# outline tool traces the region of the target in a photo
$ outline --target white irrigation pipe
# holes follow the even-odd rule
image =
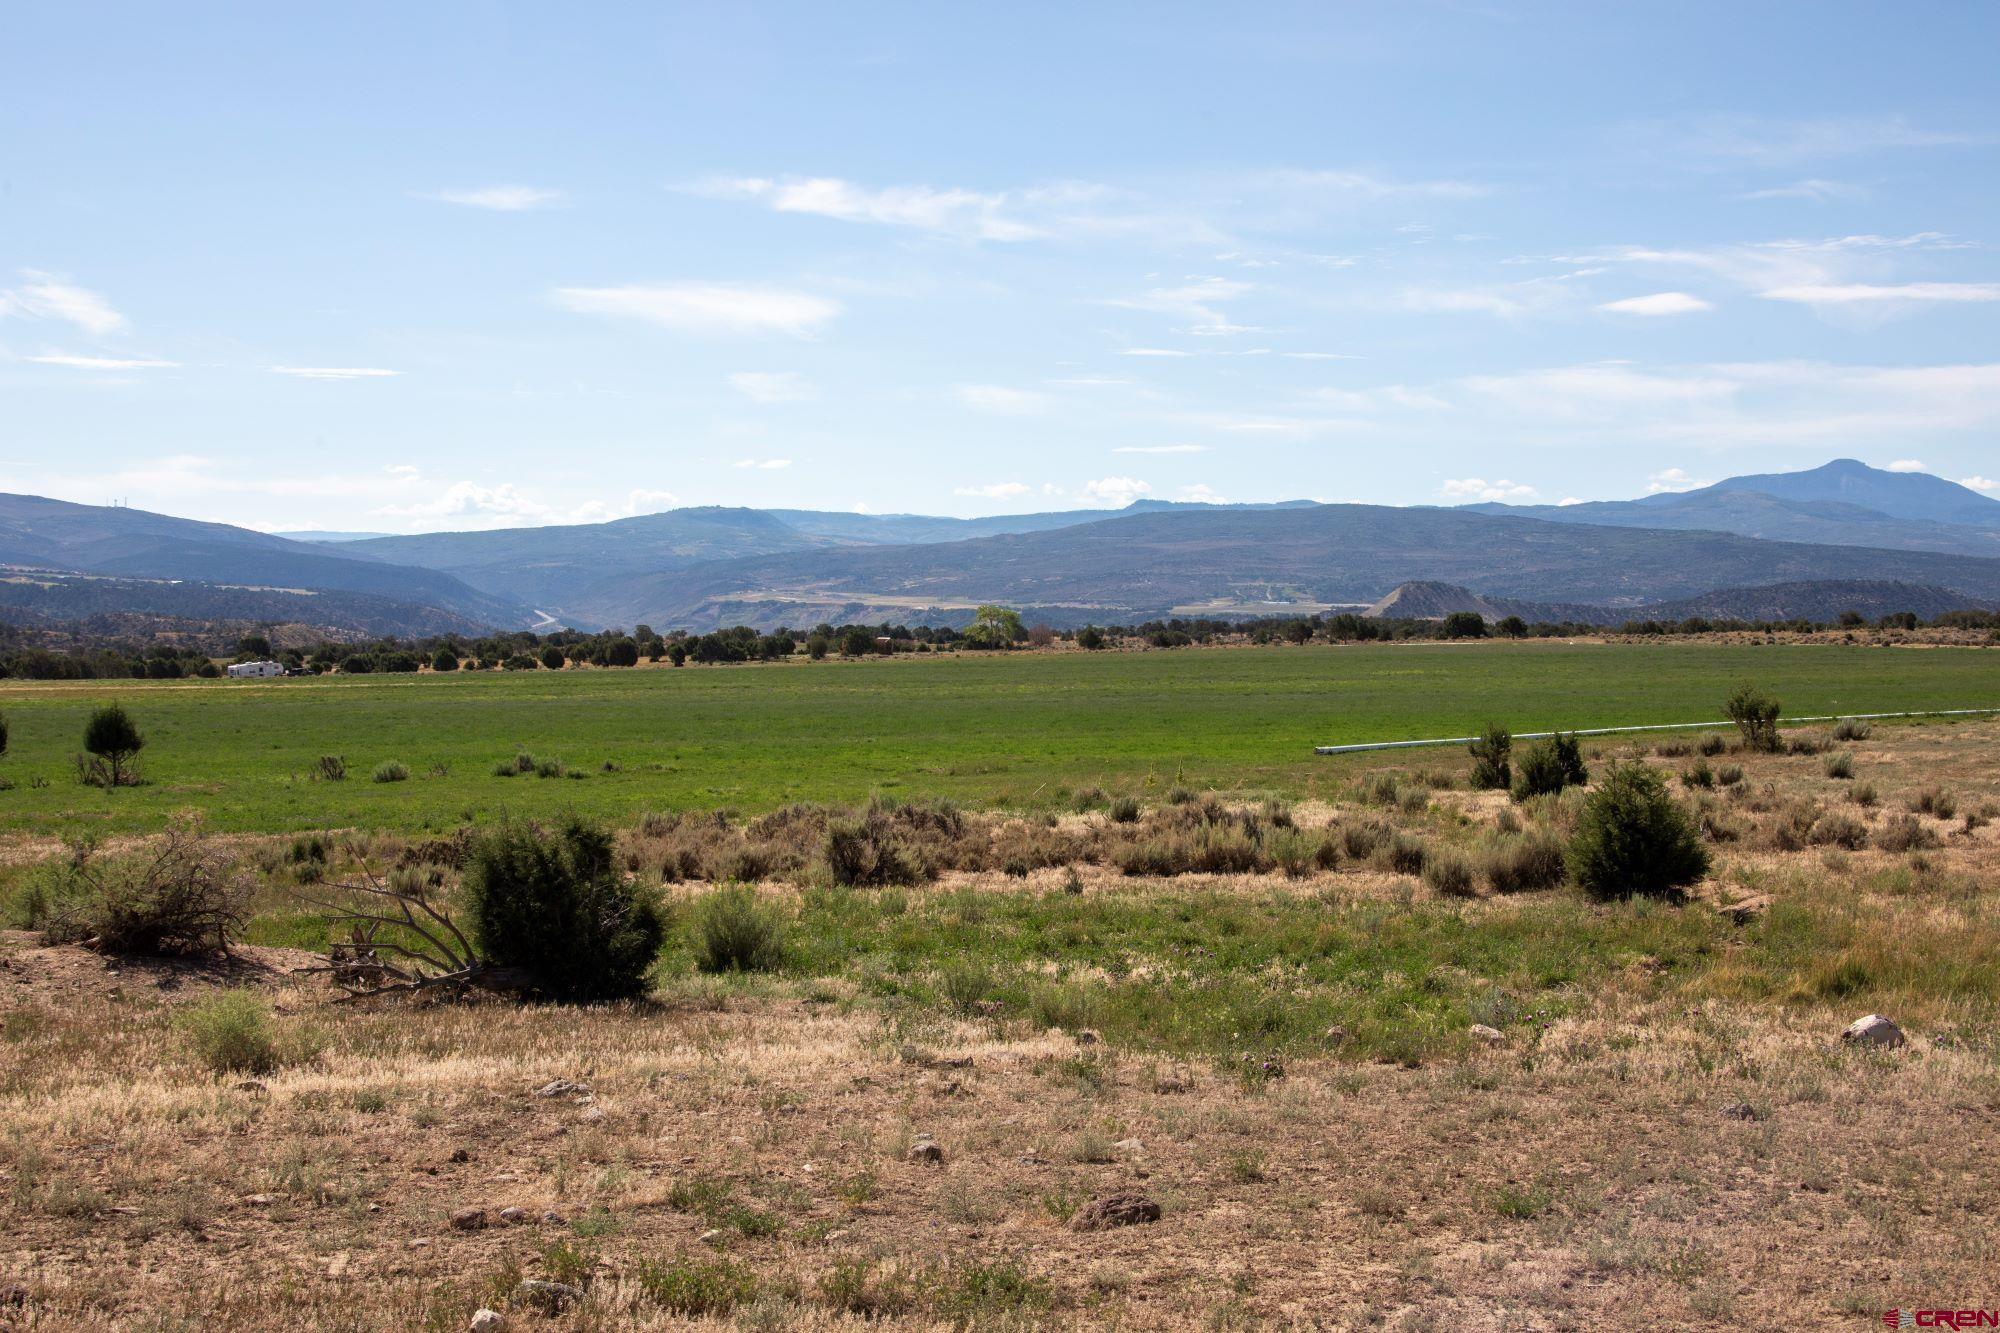
[[[1560,732],[1513,733],[1515,739],[1543,739],[1557,735],[1592,736],[1681,729],[1704,729],[1725,728],[1735,725],[1727,720],[1639,725],[1578,729]],[[1859,713],[1781,719],[1780,726],[1847,720],[1877,720],[1907,718],[2000,714],[2000,708],[1974,708],[1970,709],[1927,710],[1911,712]],[[1469,744],[1478,737],[1457,737],[1315,746],[1315,754],[1330,755],[1397,749]]]

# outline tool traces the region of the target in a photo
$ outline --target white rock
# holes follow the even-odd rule
[[[1491,1047],[1503,1046],[1506,1042],[1506,1037],[1502,1032],[1488,1025],[1482,1024],[1474,1024],[1469,1029],[1469,1035]]]
[[[1144,1151],[1145,1144],[1137,1138],[1129,1138],[1112,1143],[1113,1150],[1122,1153],[1139,1153]]]
[[[712,1245],[718,1244],[724,1239],[725,1234],[721,1229],[712,1228],[703,1232],[698,1238],[701,1243]]]
[[[591,1091],[589,1084],[563,1079],[556,1079],[537,1090],[535,1096],[549,1098],[567,1095],[588,1095]]]
[[[1884,1015],[1872,1014],[1853,1022],[1842,1034],[1843,1040],[1851,1043],[1892,1048],[1904,1045],[1906,1039],[1896,1024]]]
[[[509,1322],[504,1314],[489,1308],[481,1308],[472,1315],[468,1327],[471,1333],[505,1333],[509,1326]]]

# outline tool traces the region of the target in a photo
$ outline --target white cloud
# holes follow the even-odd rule
[[[1187,350],[1152,348],[1127,348],[1118,350],[1117,355],[1136,357],[1175,358],[1191,357],[1196,354]]]
[[[872,189],[830,176],[785,179],[745,178],[707,183],[696,191],[713,196],[757,199],[775,211],[816,215],[839,220],[910,228],[980,240],[1019,241],[1041,238],[1048,233],[1041,227],[1008,215],[1011,197],[1003,193],[983,193],[962,189],[939,189],[922,185]]]
[[[777,332],[805,336],[840,313],[840,306],[830,299],[799,291],[765,286],[704,283],[682,283],[595,288],[557,288],[551,295],[556,304],[573,312],[636,319],[680,331],[748,333]]]
[[[1087,503],[1106,506],[1123,506],[1150,494],[1153,490],[1148,483],[1134,478],[1119,476],[1111,476],[1085,483],[1081,490],[1081,496]]]
[[[1901,115],[1854,115],[1785,120],[1759,116],[1711,115],[1688,122],[1659,122],[1633,127],[1627,135],[1642,144],[1676,154],[1717,161],[1775,166],[1899,149],[1971,146],[1992,142],[1992,135],[1920,128]]]
[[[1531,497],[1538,493],[1534,487],[1504,479],[1489,481],[1477,477],[1444,481],[1440,492],[1447,497],[1462,499],[1474,498],[1488,502],[1501,502]]]
[[[294,367],[286,366],[270,366],[269,370],[274,373],[300,378],[337,381],[358,379],[396,377],[402,373],[396,370],[379,368]]]
[[[575,507],[568,515],[569,521],[579,523],[596,523],[654,513],[673,508],[679,504],[679,498],[674,493],[662,490],[636,489],[630,491],[622,505],[598,501],[587,501]]]
[[[1004,415],[1036,415],[1047,411],[1053,403],[1049,396],[1037,392],[993,385],[961,385],[956,394],[965,405],[979,411]]]
[[[1959,479],[1959,485],[1978,490],[1993,490],[2000,489],[2000,481],[1979,475],[1973,475]]]
[[[795,372],[738,372],[728,376],[728,383],[741,394],[754,401],[767,404],[805,401],[815,397],[815,389]]]
[[[1842,305],[1858,303],[1902,302],[1978,303],[2000,301],[2000,283],[1916,282],[1900,284],[1803,284],[1766,290],[1757,294],[1767,299],[1816,305]]]
[[[1206,483],[1189,484],[1178,487],[1177,498],[1184,502],[1222,505],[1230,503],[1227,498],[1217,493]]]
[[[1004,482],[984,485],[964,486],[955,488],[953,494],[958,496],[979,497],[997,500],[1011,499],[1031,493],[1032,487],[1018,482]]]
[[[1740,197],[1750,200],[1781,199],[1802,199],[1822,204],[1837,199],[1847,199],[1865,197],[1869,192],[1862,187],[1834,180],[1811,178],[1785,185],[1748,192]]]
[[[167,360],[153,359],[103,357],[63,353],[50,353],[41,355],[29,356],[27,360],[34,363],[90,370],[127,370],[177,367],[179,363]]]
[[[1926,466],[1922,461],[1913,459],[1899,459],[1887,464],[1885,470],[1892,472],[1905,473],[1919,473],[1927,470]]]
[[[1473,376],[1461,382],[1476,395],[1496,400],[1515,410],[1549,416],[1593,416],[1632,409],[1650,409],[1727,400],[1741,388],[1735,380],[1717,373],[1675,374],[1648,373],[1614,365],[1569,367],[1503,376]]]
[[[24,280],[20,286],[0,291],[0,317],[13,316],[35,319],[53,319],[69,323],[91,335],[102,336],[123,331],[130,325],[126,317],[111,307],[103,295],[68,283],[56,276],[36,270],[23,270],[21,275]]]
[[[503,185],[475,189],[439,191],[427,196],[437,201],[495,211],[510,212],[526,211],[558,205],[565,199],[563,191],[518,185]]]
[[[430,500],[384,506],[374,512],[391,517],[431,520],[458,520],[482,527],[513,526],[544,518],[551,512],[548,506],[523,492],[510,482],[492,488],[471,481],[461,481],[452,484]]]
[[[1207,446],[1196,444],[1172,444],[1151,446],[1115,446],[1111,452],[1121,454],[1189,454],[1207,452]]]
[[[1356,355],[1313,351],[1287,351],[1278,354],[1283,357],[1302,360],[1356,360],[1363,359]]]
[[[1694,479],[1684,468],[1672,467],[1654,473],[1649,476],[1646,490],[1647,494],[1678,493],[1700,488],[1713,483]]]
[[[1490,188],[1476,183],[1453,180],[1416,181],[1404,182],[1387,180],[1360,172],[1337,170],[1288,169],[1269,173],[1256,179],[1285,189],[1309,193],[1315,192],[1375,199],[1398,197],[1425,197],[1443,199],[1465,199],[1481,197],[1491,193]]]
[[[785,458],[769,458],[765,459],[745,458],[733,463],[734,468],[749,470],[780,470],[788,468],[792,465],[792,460]]]
[[[1710,302],[1685,292],[1670,291],[1622,299],[1601,304],[1598,308],[1603,311],[1652,317],[1695,313],[1714,309]]]
[[[1569,507],[1589,503],[1585,500],[1577,497],[1565,497],[1557,502],[1558,507]]]

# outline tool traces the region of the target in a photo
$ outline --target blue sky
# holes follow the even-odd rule
[[[2000,8],[1980,4],[820,5],[25,5],[10,10],[0,106],[0,488],[265,526],[403,531],[588,520],[708,503],[969,514],[1182,498],[1353,500],[1394,504],[1619,497],[1848,455],[1986,484],[2000,477],[2000,80]]]

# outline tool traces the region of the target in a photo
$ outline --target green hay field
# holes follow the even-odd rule
[[[1358,760],[1315,758],[1313,744],[1463,734],[1491,718],[1518,730],[1712,719],[1732,686],[1749,680],[1780,697],[1791,715],[2000,705],[2000,653],[1982,649],[1530,642],[958,656],[739,667],[241,681],[0,682],[0,707],[13,727],[12,751],[0,760],[0,829],[18,832],[151,831],[174,809],[199,807],[218,829],[269,832],[348,826],[410,831],[571,810],[628,823],[644,809],[729,807],[749,813],[795,800],[859,801],[873,792],[944,795],[969,802],[1034,808],[1086,783],[1124,791],[1175,783],[1303,797],[1351,775]],[[77,784],[73,759],[89,709],[116,698],[145,730],[144,786],[106,793]],[[566,765],[569,778],[495,777],[494,766],[521,751]],[[345,757],[346,781],[313,781],[308,775],[321,754]],[[376,784],[369,774],[387,760],[408,766],[408,781]]]

